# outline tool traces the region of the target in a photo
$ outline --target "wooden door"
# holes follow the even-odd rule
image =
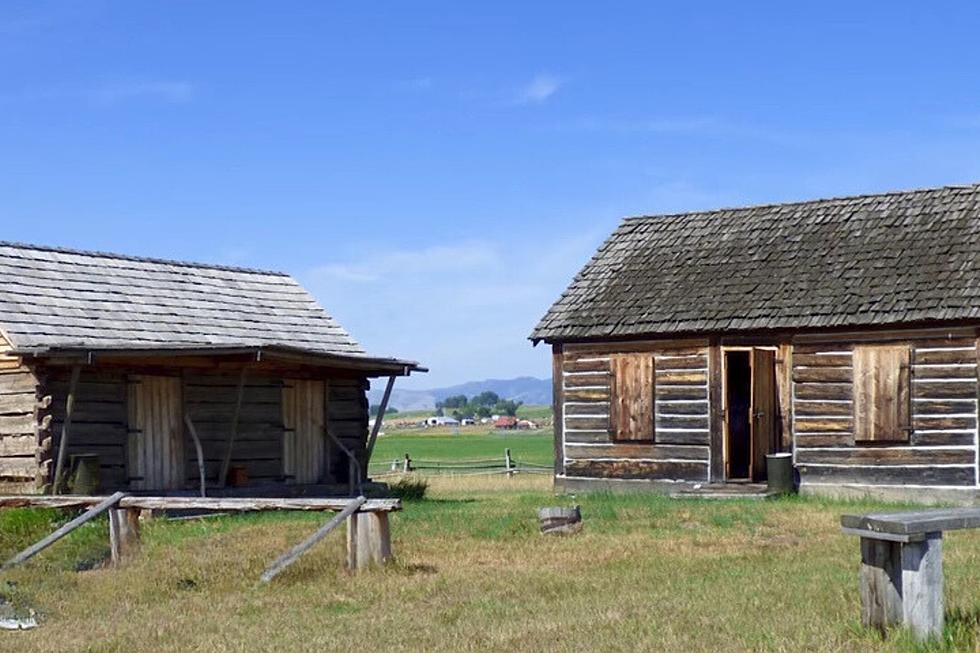
[[[142,376],[130,378],[128,396],[129,428],[128,473],[131,488],[137,490],[162,490],[181,489],[185,486],[184,447],[184,434],[181,379],[176,377]]]
[[[329,445],[326,441],[326,382],[317,380],[287,380],[283,388],[282,397],[284,433],[283,448],[283,471],[287,482],[299,484],[313,484],[327,481]]]
[[[776,450],[778,416],[777,411],[777,390],[775,372],[775,352],[763,349],[753,349],[751,367],[752,371],[751,422],[752,464],[752,480],[759,481],[766,479],[766,455]]]

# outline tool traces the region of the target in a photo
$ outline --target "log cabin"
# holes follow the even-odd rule
[[[978,330],[980,326],[980,185],[974,185],[624,219],[537,325],[530,339],[550,344],[553,352],[556,485],[565,488],[648,488],[662,491],[766,480],[766,455],[789,452],[801,493],[972,503],[978,496]]]
[[[367,464],[377,427],[369,433],[366,392],[372,379],[387,378],[387,398],[395,378],[426,370],[413,361],[371,356],[292,278],[282,273],[8,243],[0,246],[0,493],[64,491],[76,461],[87,460],[88,482],[95,475],[100,491],[230,494],[285,496],[341,494],[367,482]]]

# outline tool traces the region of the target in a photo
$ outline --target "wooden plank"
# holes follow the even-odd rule
[[[360,496],[350,501],[346,507],[304,541],[298,544],[278,558],[265,570],[261,577],[262,582],[267,583],[293,563],[302,555],[348,518],[359,510],[367,501],[364,496]]]
[[[10,457],[0,458],[0,478],[34,479],[37,475],[38,471],[38,466],[34,456],[28,457]]]
[[[28,392],[36,392],[38,385],[38,380],[31,372],[27,371],[21,372],[0,374],[0,395],[13,394],[18,394]]]
[[[597,430],[606,431],[610,429],[611,423],[609,417],[578,417],[570,416],[565,418],[565,428],[577,430]]]
[[[553,472],[556,477],[563,473],[563,458],[565,431],[564,421],[567,408],[565,404],[563,380],[563,366],[566,364],[561,344],[553,344],[552,349],[553,422]]]
[[[796,447],[845,447],[854,445],[854,439],[853,434],[844,432],[831,434],[823,433],[796,433]]]
[[[850,353],[834,354],[814,354],[800,353],[793,351],[793,363],[794,367],[849,367],[852,365],[852,356]]]
[[[37,440],[33,435],[11,435],[9,436],[0,436],[0,456],[4,457],[9,456],[33,456],[38,445]]]
[[[638,461],[598,461],[568,460],[566,464],[566,475],[599,478],[625,479],[682,480],[697,482],[707,480],[708,464],[692,462],[660,462]]]
[[[110,508],[109,513],[110,557],[113,567],[121,566],[135,555],[140,547],[140,525],[139,521],[140,513],[139,509],[124,509]]]
[[[699,415],[695,416],[683,415],[666,415],[658,414],[656,417],[656,425],[657,429],[699,429],[707,431],[710,427],[709,415]]]
[[[665,444],[696,445],[707,446],[711,443],[711,433],[708,429],[702,430],[672,430],[662,428],[658,430],[657,438],[657,442]]]
[[[848,383],[852,382],[852,369],[849,367],[796,367],[794,370],[794,381],[798,383]]]
[[[0,570],[6,570],[24,562],[47,548],[75,530],[118,504],[121,499],[125,497],[125,493],[118,492],[104,499],[84,513],[68,522],[41,540],[18,553],[3,564]]]
[[[609,430],[575,431],[565,430],[563,436],[565,443],[580,443],[607,442],[611,440],[611,434]]]
[[[708,343],[707,339],[658,339],[650,340],[595,343],[564,343],[564,351],[569,354],[583,356],[622,353],[649,353],[656,352],[662,354],[687,355],[701,353]]]
[[[971,445],[975,445],[975,433],[972,431],[957,431],[931,432],[913,431],[910,439],[910,443],[915,446]]]
[[[799,337],[794,337],[793,342],[794,358],[800,355],[822,355],[847,354],[852,350],[852,346],[851,342],[827,342],[816,344],[807,344],[800,341]]]
[[[703,385],[707,384],[707,372],[703,370],[699,371],[681,370],[683,371],[661,371],[657,369],[656,380],[657,385],[669,386],[672,385]]]
[[[567,444],[565,448],[565,456],[570,459],[580,459],[584,460],[606,458],[652,459],[657,460],[669,459],[707,461],[709,453],[708,448],[704,446],[691,446],[656,444],[609,443],[593,446]]]
[[[792,450],[793,420],[794,415],[792,370],[794,363],[794,358],[792,344],[782,342],[779,346],[776,361],[776,379],[778,398],[779,428],[779,445],[778,450],[787,452]]]
[[[977,383],[975,379],[961,381],[931,382],[922,382],[917,380],[912,383],[912,397],[919,399],[971,399],[977,397]]]
[[[679,357],[673,356],[656,356],[657,371],[689,370],[693,369],[702,370],[707,369],[708,365],[706,354],[700,353],[695,355]]]
[[[566,402],[610,401],[610,389],[569,389],[564,392],[564,397]]]
[[[950,507],[946,508],[928,508],[890,512],[842,514],[840,521],[842,527],[863,532],[871,536],[878,533],[886,533],[898,535],[920,535],[937,532],[980,528],[980,507]]]
[[[604,372],[608,373],[610,366],[608,358],[604,359],[599,359],[593,358],[591,359],[573,359],[565,360],[562,370],[565,372]]]
[[[916,378],[920,380],[937,379],[975,379],[977,374],[975,366],[916,366],[915,369]]]
[[[807,401],[797,401],[794,405],[795,414],[799,417],[815,417],[850,416],[853,414],[853,404],[849,402]]]
[[[946,465],[950,464],[969,465],[975,462],[975,451],[971,449],[924,449],[917,447],[899,448],[859,448],[836,450],[818,450],[798,449],[796,454],[797,464],[892,465]]]
[[[119,508],[134,508],[150,510],[200,510],[228,512],[299,511],[340,511],[350,504],[351,498],[318,498],[304,497],[288,498],[215,497],[177,496],[136,496],[130,495],[119,501]],[[18,495],[0,495],[0,508],[40,507],[55,508],[83,508],[96,505],[105,500],[106,496],[74,495],[49,496],[45,495],[22,494]],[[402,509],[401,499],[370,499],[360,507],[360,511],[398,511]]]
[[[579,416],[583,415],[592,416],[608,416],[610,405],[605,402],[596,402],[585,404],[575,404],[562,402],[560,406],[556,403],[556,416],[559,407],[566,416]]]
[[[241,415],[248,370],[247,366],[243,366],[241,370],[237,387],[233,414],[224,457],[222,461],[217,480],[218,484],[223,487],[226,485],[234,450],[235,441],[237,437]],[[192,434],[199,449],[200,445],[196,432],[192,432]],[[202,497],[204,490],[203,479],[202,481]]]
[[[29,414],[17,415],[0,415],[0,434],[6,435],[23,434],[33,434],[38,426],[38,423],[33,413]],[[47,427],[50,428],[50,416],[46,416],[47,420]]]
[[[724,403],[723,396],[724,388],[723,377],[722,350],[717,339],[713,339],[708,352],[709,388],[710,401],[708,402],[710,430],[705,441],[710,445],[710,461],[709,480],[713,482],[725,480],[724,450],[724,422],[725,418],[723,408]],[[668,441],[662,436],[660,441]],[[678,442],[676,438],[669,441]]]
[[[926,364],[975,364],[976,360],[974,354],[973,347],[949,350],[944,349],[938,350],[923,350],[917,346],[914,350],[913,358],[915,366]]]
[[[867,485],[961,486],[974,486],[976,481],[976,470],[974,466],[966,467],[886,467],[862,466],[823,467],[803,464],[796,466],[804,482]]]
[[[935,401],[917,401],[913,402],[913,412],[915,416],[959,414],[975,413],[977,409],[977,403],[973,400],[939,400]]]
[[[808,418],[797,416],[794,427],[796,432],[802,434],[813,432],[852,432],[854,427],[854,420],[849,418],[839,419],[830,419]]]
[[[795,386],[795,395],[797,399],[818,400],[830,401],[837,400],[850,400],[852,397],[852,384],[803,383],[797,383]]]
[[[612,431],[616,439],[634,441],[653,440],[655,436],[654,403],[654,384],[655,366],[654,357],[649,354],[615,354],[611,360],[612,377],[611,392],[613,397],[610,420],[612,425]]]
[[[390,527],[387,513],[356,513],[347,519],[348,527],[348,569],[355,570],[364,569],[374,565],[385,565],[393,559],[391,547]]]
[[[0,414],[14,414],[31,413],[35,410],[37,403],[36,393],[32,392],[22,393],[4,395],[0,395]]]
[[[710,417],[710,407],[708,401],[681,402],[665,400],[657,401],[657,406],[658,414],[701,416]]]
[[[859,441],[907,441],[911,426],[910,411],[910,349],[907,344],[893,345],[861,345],[854,349],[855,409],[855,439]]]
[[[564,386],[567,388],[590,387],[606,387],[611,383],[610,373],[590,373],[588,374],[576,374],[572,375],[566,374],[564,378]]]
[[[913,421],[914,430],[966,430],[976,428],[977,422],[975,414],[967,416],[916,416]]]
[[[708,390],[707,386],[674,386],[657,384],[655,389],[657,401],[666,400],[708,400]]]

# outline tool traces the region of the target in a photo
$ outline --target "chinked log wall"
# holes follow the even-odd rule
[[[627,346],[588,346],[566,345],[562,352],[556,352],[556,370],[561,368],[560,403],[562,434],[562,472],[569,477],[672,480],[706,482],[709,474],[710,419],[708,397],[708,346],[679,342],[673,345],[639,343]],[[616,442],[611,422],[611,356],[622,353],[639,353],[653,355],[655,362],[654,406],[655,426],[653,442]]]
[[[44,472],[50,464],[50,441],[51,419],[44,416],[44,408],[52,401],[39,395],[37,378],[31,370],[21,364],[20,359],[5,354],[10,348],[5,339],[0,335],[0,482],[3,492],[34,492],[38,482],[43,482]],[[39,442],[44,442],[44,449],[38,446]]]
[[[793,354],[795,459],[803,485],[975,487],[977,483],[977,342],[972,338],[926,339],[911,341],[911,431],[907,442],[883,443],[867,446],[855,442],[854,409],[853,348],[850,344],[796,345]]]

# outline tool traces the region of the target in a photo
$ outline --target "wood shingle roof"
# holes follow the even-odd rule
[[[552,341],[665,334],[865,326],[980,319],[980,185],[974,185],[625,219],[536,326],[531,339]]]
[[[282,273],[0,242],[0,330],[17,352],[40,353],[61,350],[172,350],[196,348],[275,347],[291,351],[352,358],[368,358],[361,346],[289,275]]]

